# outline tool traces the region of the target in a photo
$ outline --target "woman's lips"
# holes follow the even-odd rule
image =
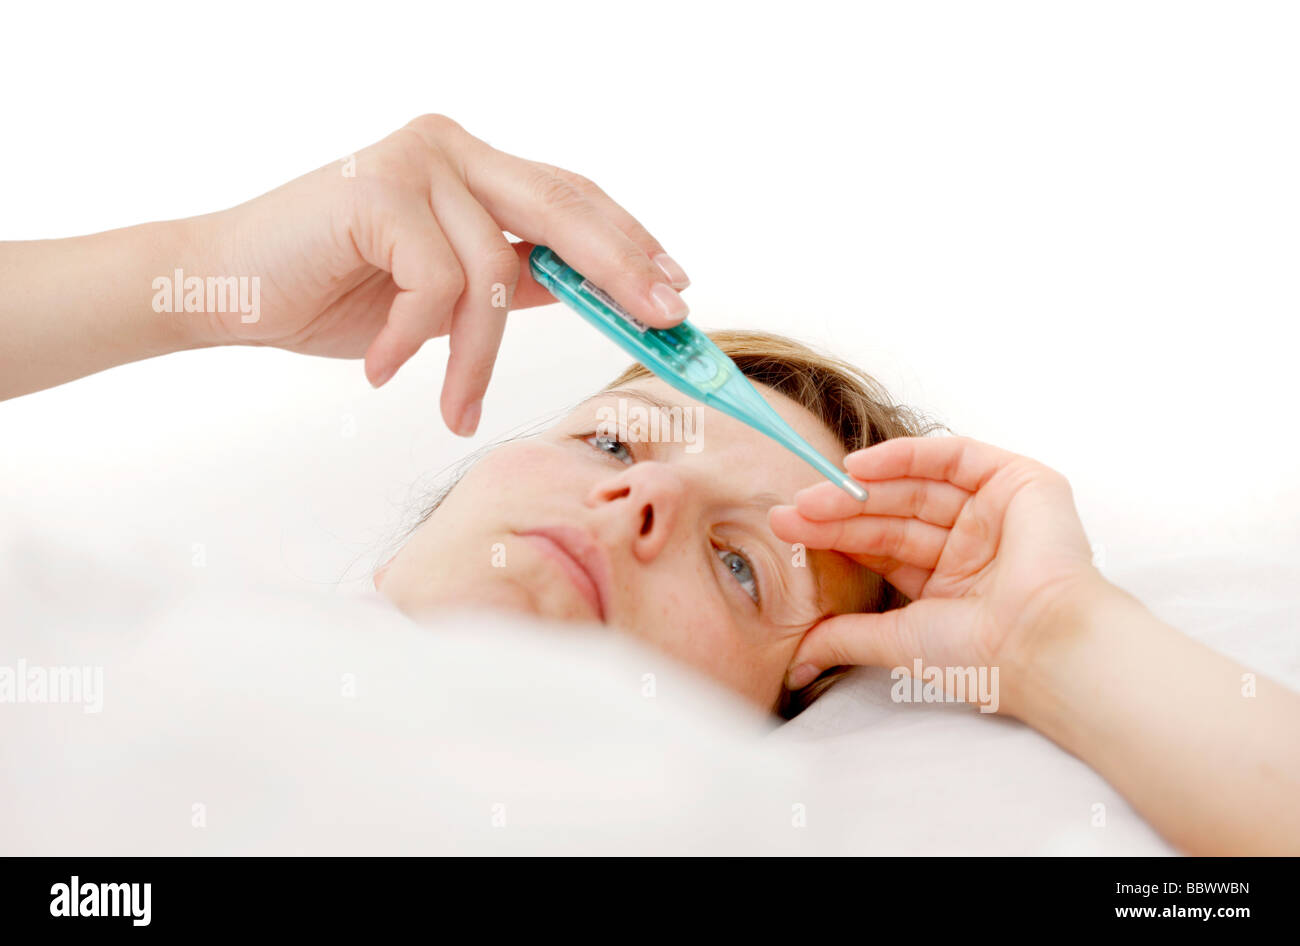
[[[558,526],[531,530],[519,533],[520,537],[526,539],[543,553],[559,564],[579,592],[590,605],[602,623],[606,621],[606,604],[608,600],[609,569],[604,550],[583,530],[569,526]]]

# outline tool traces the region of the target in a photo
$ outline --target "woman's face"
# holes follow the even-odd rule
[[[501,445],[477,462],[375,580],[380,591],[413,617],[454,606],[506,608],[558,620],[598,622],[634,635],[701,670],[767,710],[777,704],[786,670],[802,636],[823,616],[862,608],[869,588],[867,572],[837,553],[793,548],[777,539],[768,525],[768,509],[820,479],[803,461],[747,426],[715,410],[693,404],[656,378],[645,378],[591,398],[544,433]],[[774,390],[758,386],[777,412],[825,456],[839,463],[846,452],[827,428],[808,411]]]

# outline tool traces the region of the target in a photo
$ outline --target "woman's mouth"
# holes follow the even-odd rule
[[[606,622],[606,609],[609,591],[609,572],[608,560],[602,547],[584,530],[571,526],[555,526],[520,532],[519,536],[529,542],[544,555],[556,562],[602,623]]]

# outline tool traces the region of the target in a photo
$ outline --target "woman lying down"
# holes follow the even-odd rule
[[[1300,853],[1300,755],[1295,744],[1300,696],[1262,677],[1250,699],[1242,695],[1243,667],[1179,633],[1097,571],[1065,477],[1037,462],[967,438],[938,435],[852,366],[771,334],[732,332],[712,336],[800,435],[868,488],[868,500],[857,501],[775,443],[736,421],[705,408],[697,444],[631,437],[607,422],[628,404],[694,410],[670,387],[635,365],[548,430],[492,448],[440,496],[394,556],[374,575],[377,589],[412,616],[468,605],[604,625],[648,642],[776,715],[795,716],[853,665],[900,667],[952,684],[964,669],[997,670],[997,693],[973,687],[966,696],[1034,727],[1097,770],[1173,845],[1188,853]],[[443,116],[425,116],[369,148],[226,212],[65,240],[2,244],[0,396],[17,396],[141,358],[214,345],[271,345],[306,354],[365,358],[367,377],[382,386],[430,337],[451,336],[441,412],[453,431],[473,434],[509,310],[553,302],[521,264],[533,243],[546,243],[648,325],[668,328],[684,319],[686,275],[636,220],[585,177],[497,151]],[[240,291],[216,299],[202,277],[217,277]],[[160,283],[179,271],[194,275],[173,292]]]

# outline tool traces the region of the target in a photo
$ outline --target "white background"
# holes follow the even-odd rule
[[[1300,32],[1294,5],[1250,3],[365,4],[11,5],[0,42],[4,110],[1,238],[22,240],[78,234],[225,208],[365,146],[422,112],[443,112],[498,147],[589,175],[651,228],[692,276],[692,318],[701,327],[763,327],[825,346],[873,372],[895,396],[969,435],[1039,459],[1070,476],[1084,523],[1110,569],[1161,561],[1197,549],[1275,557],[1296,553],[1300,462],[1293,431],[1300,230]],[[360,583],[380,543],[463,444],[441,427],[437,407],[446,340],[432,341],[386,390],[371,392],[359,363],[309,359],[272,351],[205,351],[129,366],[0,406],[0,473],[10,581],[76,582],[80,560],[112,560],[137,579],[215,583],[238,577],[330,587],[343,576]],[[477,445],[593,390],[624,365],[621,353],[559,306],[512,315]],[[1191,590],[1215,576],[1186,573]]]

